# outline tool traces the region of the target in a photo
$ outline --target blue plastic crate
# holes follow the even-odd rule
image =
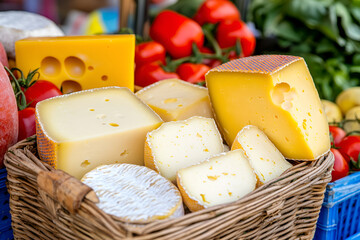
[[[13,239],[13,234],[11,226],[11,218],[9,204],[9,195],[7,191],[6,184],[6,179],[7,173],[5,168],[1,169],[0,170],[0,240],[9,240]]]
[[[344,178],[338,180],[332,183],[329,183],[327,187],[323,204],[320,213],[317,225],[317,227],[314,239],[317,240],[351,240],[360,239],[360,172],[356,172]]]

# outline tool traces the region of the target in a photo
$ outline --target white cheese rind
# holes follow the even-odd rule
[[[9,57],[15,58],[15,41],[29,37],[64,36],[64,34],[60,28],[53,22],[45,17],[37,14],[23,11],[5,11],[0,13],[0,41],[3,45]]]
[[[128,221],[137,222],[145,222],[154,220],[178,217],[184,215],[184,212],[180,193],[174,185],[154,171],[142,166],[127,164],[114,164],[101,166],[88,173],[82,178],[82,182],[91,187],[95,192],[100,200],[97,206],[105,212]]]
[[[171,181],[176,182],[176,174],[179,169],[193,165],[198,163],[204,161],[212,155],[224,152],[224,145],[220,134],[216,126],[215,121],[211,118],[197,117],[193,117],[186,120],[168,122],[164,123],[157,129],[147,134],[146,141],[146,145],[148,149],[145,149],[145,165],[157,171],[163,176]],[[147,150],[151,153],[147,154]]]

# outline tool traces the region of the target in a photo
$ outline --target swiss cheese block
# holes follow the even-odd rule
[[[126,87],[133,91],[134,89],[134,63],[135,35],[97,35],[95,36],[75,36],[44,38],[31,38],[17,41],[15,45],[16,51],[16,66],[25,73],[35,69],[39,68],[40,78],[53,82],[58,88],[62,88],[64,93],[67,93],[81,90],[112,86]]]
[[[213,116],[207,89],[203,87],[196,85],[177,79],[166,79],[153,84],[137,92],[136,95],[152,108],[164,121],[184,120],[193,116],[213,117]]]
[[[127,88],[112,87],[104,88],[83,91],[75,93],[52,98],[39,102],[36,106],[36,115],[37,121],[36,130],[38,151],[41,159],[52,166],[65,171],[79,179],[87,172],[100,165],[114,163],[129,163],[143,165],[144,157],[144,145],[146,134],[161,125],[162,121],[153,111],[140,100]]]
[[[224,151],[224,146],[219,132],[213,119],[201,117],[193,117],[186,120],[167,122],[163,124],[157,129],[147,134],[145,145],[145,165],[150,168],[158,172],[163,176],[171,181],[176,182],[176,174],[178,170],[198,163],[204,161],[209,157]]]
[[[179,170],[177,176],[177,184],[179,188],[185,204],[192,211],[197,211],[209,207],[235,201],[239,199],[255,189],[257,181],[254,172],[242,150],[236,150],[224,153],[223,153],[213,157],[202,163]]]
[[[59,36],[63,36],[64,34],[60,28],[53,22],[45,17],[37,14],[23,11],[4,11],[0,13],[0,42],[2,42],[9,57],[15,58],[15,42],[18,40],[30,37]]]
[[[286,158],[302,160],[315,160],[330,150],[330,145],[328,124],[314,83],[303,58],[294,56],[270,55],[263,55],[237,59],[219,66],[209,71],[206,76],[206,81],[215,117],[228,145],[232,144],[238,132],[246,125],[254,125],[260,128],[269,138]]]
[[[147,222],[155,220],[178,217],[182,216],[184,212],[181,195],[176,187],[170,182],[154,171],[143,166],[139,166],[130,164],[113,164],[101,166],[89,172],[82,178],[82,182],[91,187],[95,192],[99,198],[99,203],[96,205],[105,212],[120,218],[125,221],[140,222]]]
[[[280,152],[268,138],[260,129],[255,126],[248,125],[244,127],[237,135],[232,146],[232,150],[238,149],[242,149],[245,153],[249,160],[251,165],[255,172],[259,181],[260,186],[261,185],[279,176],[286,170],[292,166],[284,157]]]

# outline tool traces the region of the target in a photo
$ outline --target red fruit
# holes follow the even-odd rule
[[[0,168],[3,167],[3,161],[4,155],[8,148],[12,145],[16,143],[18,135],[18,122],[17,105],[14,93],[7,73],[4,69],[4,67],[0,61]]]
[[[339,150],[349,164],[350,160],[354,160],[356,162],[358,161],[360,150],[360,136],[354,136],[348,136],[342,139],[342,140],[338,145]]]
[[[152,42],[146,42],[136,45],[135,50],[135,59],[136,67],[140,67],[146,63],[157,61],[159,61],[165,65],[165,61],[166,53],[165,49],[161,44],[154,41],[150,41]]]
[[[179,79],[179,78],[178,74],[171,72],[166,72],[161,66],[159,62],[151,62],[153,63],[149,63],[145,64],[139,68],[136,68],[135,73],[135,84],[142,87],[145,87],[158,81],[166,79],[175,78]]]
[[[180,58],[190,56],[192,52],[192,44],[195,43],[199,49],[203,45],[204,41],[204,35],[200,25],[191,19],[188,18],[173,11],[165,10],[160,13],[155,19],[150,29],[150,35],[153,40],[158,42],[163,45],[168,53],[174,58]]]
[[[18,112],[19,126],[19,130],[18,141],[22,140],[35,134],[36,132],[36,125],[35,108],[31,107],[28,107]]]
[[[210,68],[214,68],[220,65],[221,65],[221,61],[217,59],[205,59],[207,58],[203,59],[202,63],[210,67]],[[201,53],[214,54],[214,50],[213,52],[211,49],[204,46],[200,48],[199,49],[199,50]]]
[[[235,5],[231,2],[226,0],[207,0],[202,4],[196,13],[194,17],[195,21],[202,25],[206,23],[210,23],[214,24],[225,20],[231,20],[240,19],[240,15],[239,11]]]
[[[344,158],[340,152],[336,149],[333,149],[332,147],[331,152],[334,154],[335,160],[332,173],[332,182],[344,177],[348,175],[349,171],[349,167],[348,163]]]
[[[34,84],[29,87],[25,92],[26,101],[29,106],[35,108],[36,104],[41,101],[49,98],[57,96],[62,95],[61,91],[51,82],[44,80],[37,80]]]
[[[219,23],[216,34],[216,38],[221,48],[227,48],[235,46],[237,41],[240,41],[241,46],[242,54],[245,57],[252,55],[255,49],[256,40],[254,35],[244,22],[240,20],[227,20]]]
[[[332,139],[331,138],[332,142],[330,143],[336,147],[338,146],[338,145],[341,141],[346,135],[346,133],[342,128],[334,126],[329,126],[329,129]]]
[[[202,64],[184,63],[178,67],[176,71],[178,75],[179,75],[181,79],[191,83],[195,83],[204,82],[205,80],[205,75],[210,69],[211,68],[206,65]]]
[[[2,65],[8,67],[9,69],[9,65],[7,55],[5,50],[1,42],[0,43],[0,63],[2,63]]]

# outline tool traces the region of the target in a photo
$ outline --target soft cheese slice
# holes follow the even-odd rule
[[[177,79],[166,79],[153,84],[137,92],[136,95],[152,108],[164,121],[184,120],[193,116],[213,117],[213,116],[207,89],[203,87],[196,85]]]
[[[162,219],[179,217],[183,215],[184,211],[181,196],[177,188],[169,181],[154,171],[143,166],[139,166],[130,164],[113,164],[101,166],[89,172],[82,178],[82,182],[91,187],[95,192],[99,198],[99,203],[96,205],[105,212],[120,218],[126,221],[139,222],[145,222]]]
[[[254,172],[242,150],[236,150],[224,153],[223,153],[213,157],[202,163],[179,170],[177,176],[177,184],[179,188],[186,206],[192,211],[197,211],[209,207],[235,201],[239,199],[255,189],[257,181]]]
[[[209,71],[206,76],[206,80],[215,117],[228,145],[232,144],[238,132],[246,125],[254,125],[259,127],[269,138],[286,158],[304,160],[315,160],[330,150],[329,130],[325,114],[311,76],[303,58],[293,56],[271,55],[264,55],[238,59],[224,64]]]
[[[219,132],[213,119],[200,117],[193,117],[186,120],[168,122],[163,124],[157,129],[147,134],[145,145],[145,165],[150,168],[158,172],[163,176],[171,181],[176,182],[176,174],[178,170],[198,163],[204,161],[212,155],[220,153],[224,151],[224,146]]]
[[[4,11],[0,13],[0,41],[4,46],[7,52],[9,57],[15,58],[15,42],[18,40],[30,37],[55,36],[63,36],[64,34],[61,30],[55,23],[43,16],[33,13],[22,11]]]
[[[254,170],[257,177],[260,185],[261,185],[279,176],[286,170],[292,166],[283,156],[280,152],[268,138],[260,129],[255,126],[248,125],[244,127],[238,134],[232,146],[231,150],[241,149],[244,151],[250,162],[250,164]]]
[[[36,109],[37,125],[36,130],[39,156],[43,161],[55,167],[65,171],[80,179],[83,174],[100,165],[121,162],[143,165],[144,153],[144,145],[146,134],[161,125],[162,121],[153,111],[140,100],[127,88],[110,87],[108,88],[94,89],[61,96],[42,101],[37,104]]]

